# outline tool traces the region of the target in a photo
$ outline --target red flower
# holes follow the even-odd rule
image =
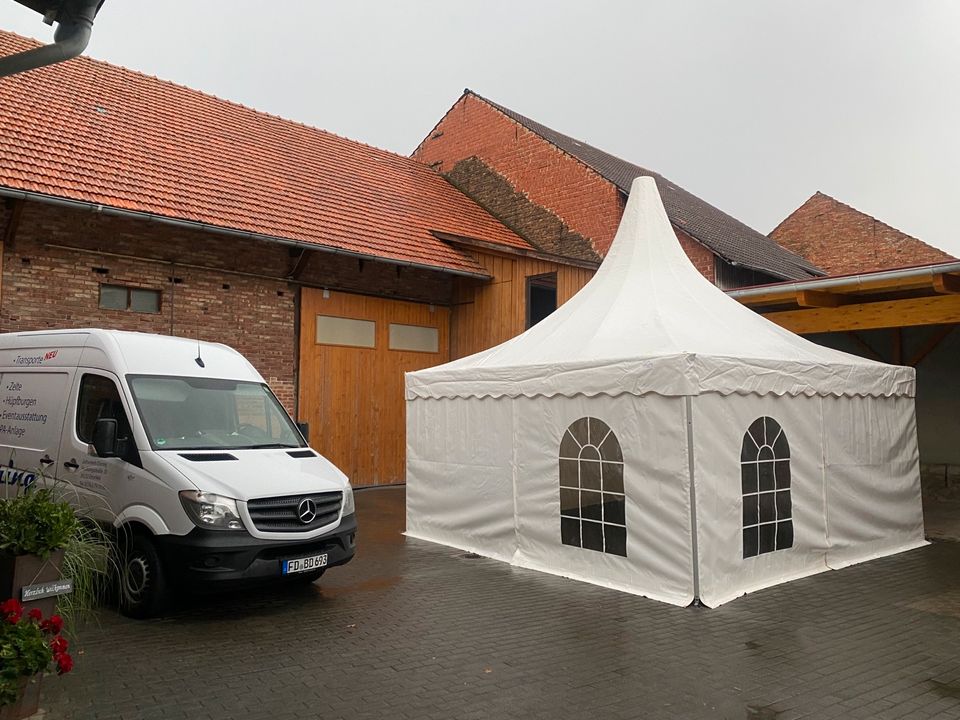
[[[73,661],[71,656],[68,653],[64,652],[55,657],[57,664],[57,671],[60,676],[71,671],[73,667]]]
[[[59,634],[63,627],[63,619],[58,615],[54,614],[47,620],[42,622],[40,626],[42,630],[51,634]]]
[[[19,600],[12,598],[0,603],[0,614],[2,614],[9,623],[14,624],[20,621],[23,611],[23,607]]]
[[[55,657],[67,652],[68,646],[68,641],[60,635],[57,635],[50,641],[49,646]]]
[[[39,622],[43,619],[42,611],[36,608],[34,608],[28,611],[28,617],[32,620]]]

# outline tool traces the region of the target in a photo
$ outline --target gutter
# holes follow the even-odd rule
[[[787,294],[807,290],[822,290],[840,288],[859,288],[868,282],[873,283],[879,281],[931,277],[946,273],[960,272],[960,261],[946,263],[853,275],[783,283],[779,283],[737,290],[725,291],[727,295],[738,300],[782,292]]]
[[[208,232],[251,240],[274,243],[300,249],[305,249],[424,270],[483,280],[490,280],[492,276],[485,273],[451,269],[420,263],[383,257],[310,242],[291,239],[248,231],[239,230],[197,221],[184,220],[141,211],[127,210],[90,202],[69,199],[28,191],[15,190],[0,186],[0,197],[35,202],[74,209],[87,210],[100,214],[157,223],[190,230]]]
[[[63,2],[59,8],[47,13],[47,23],[58,22],[54,35],[54,43],[0,58],[0,77],[8,76],[72,59],[80,55],[87,47],[96,15],[103,0],[77,0],[73,2]]]

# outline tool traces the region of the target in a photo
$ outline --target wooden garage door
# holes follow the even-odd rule
[[[301,301],[299,397],[299,419],[310,424],[310,443],[348,475],[355,487],[405,482],[405,434],[404,373],[446,362],[449,357],[449,309],[436,306],[328,291],[303,288]]]

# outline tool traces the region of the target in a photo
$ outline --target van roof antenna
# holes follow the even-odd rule
[[[205,364],[201,356],[201,348],[199,334],[199,326],[196,326],[197,342],[197,356],[195,359],[195,361],[199,367],[204,368]]]

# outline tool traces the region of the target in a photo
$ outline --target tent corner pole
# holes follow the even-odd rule
[[[691,519],[691,556],[693,576],[693,587],[694,597],[692,605],[698,608],[701,604],[700,599],[698,532],[695,485],[694,478],[694,464],[692,402],[691,396],[684,396],[685,404],[689,483],[690,511]]]

